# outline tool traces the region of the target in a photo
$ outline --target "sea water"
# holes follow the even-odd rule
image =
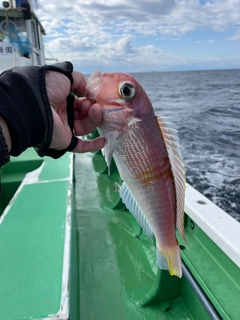
[[[154,107],[156,114],[169,117],[176,126],[180,140],[181,152],[186,165],[186,172],[187,182],[240,222],[240,69],[232,70],[193,71],[179,72],[157,72],[133,74],[146,91]]]

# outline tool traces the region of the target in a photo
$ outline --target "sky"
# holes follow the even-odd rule
[[[44,38],[46,57],[52,56],[60,61],[68,60],[73,62],[75,69],[90,74],[96,69],[113,72],[117,71],[132,72],[214,69],[227,68],[240,68],[240,0],[136,0],[132,1],[126,0],[74,0],[70,1],[50,0],[32,0],[36,14],[44,27],[47,34]]]

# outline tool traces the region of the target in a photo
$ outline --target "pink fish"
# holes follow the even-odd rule
[[[180,154],[178,140],[173,124],[167,122],[162,118],[155,116],[153,107],[147,95],[141,86],[132,76],[122,73],[103,73],[96,71],[89,78],[86,89],[86,96],[100,104],[103,109],[103,121],[99,127],[100,131],[106,138],[106,143],[104,149],[104,155],[109,168],[113,156],[123,182],[120,191],[120,195],[127,208],[135,217],[150,239],[155,235],[156,241],[157,261],[160,268],[168,270],[171,275],[182,276],[182,267],[179,247],[176,237],[176,227],[185,241],[184,224],[185,173],[184,164]]]

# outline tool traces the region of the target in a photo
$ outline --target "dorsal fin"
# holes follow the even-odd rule
[[[122,186],[120,188],[120,198],[121,196],[123,202],[126,206],[129,211],[131,212],[138,222],[142,228],[148,236],[148,237],[152,239],[153,237],[153,232],[147,220],[143,214],[140,208],[134,198],[131,192],[125,183],[123,182]]]
[[[177,228],[186,243],[184,232],[184,213],[185,191],[185,181],[186,183],[185,174],[185,170],[184,163],[182,159],[179,144],[179,139],[177,136],[177,131],[174,126],[171,122],[167,122],[162,118],[156,116],[157,121],[163,136],[168,155],[171,165],[173,175],[175,184],[177,213],[176,222]],[[170,119],[166,119],[168,121]]]

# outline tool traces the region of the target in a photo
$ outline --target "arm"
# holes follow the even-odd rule
[[[83,141],[76,137],[90,132],[98,126],[102,120],[102,112],[100,106],[92,103],[84,98],[78,98],[72,94],[69,94],[71,90],[82,95],[85,91],[86,81],[81,73],[77,72],[73,72],[71,62],[66,62],[52,66],[34,67],[20,67],[4,72],[0,77],[0,122],[2,129],[10,154],[16,156],[20,154],[28,147],[34,147],[40,156],[48,155],[57,158],[67,151],[82,152],[90,151],[99,149],[104,146],[105,140],[101,138],[94,141]],[[0,165],[3,165],[3,159],[0,159]]]

